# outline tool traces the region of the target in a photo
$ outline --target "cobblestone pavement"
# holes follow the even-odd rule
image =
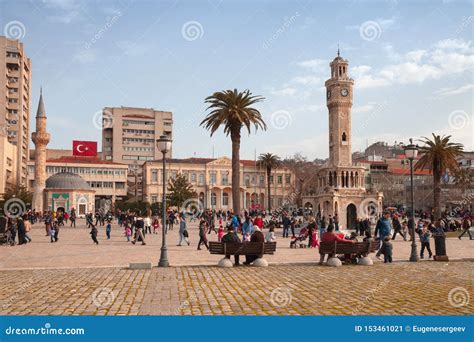
[[[371,267],[349,266],[334,268],[312,264],[272,265],[267,268],[239,267],[224,269],[213,266],[189,266],[147,270],[129,270],[122,268],[94,268],[26,270],[9,270],[1,272],[0,314],[37,315],[133,315],[138,314],[151,315],[169,314],[200,315],[322,315],[359,314],[380,315],[401,314],[438,315],[474,314],[473,302],[474,298],[474,263],[470,261],[452,261],[448,263],[436,262],[411,263],[401,262],[386,265],[378,263]]]
[[[154,265],[157,265],[160,253],[161,239],[161,234],[147,234],[146,239],[147,245],[132,245],[123,237],[122,230],[116,223],[112,225],[112,237],[109,241],[105,239],[105,227],[99,227],[99,246],[94,245],[90,237],[89,231],[81,220],[77,228],[61,227],[58,243],[51,243],[45,232],[43,225],[36,224],[30,233],[33,240],[30,244],[12,247],[6,246],[0,246],[0,269],[39,268],[67,268],[108,266],[109,267],[127,267],[130,262],[150,262]],[[178,239],[178,228],[168,232],[169,259],[172,266],[206,265],[216,265],[221,256],[217,255],[210,255],[205,249],[197,251],[198,232],[197,223],[193,222],[189,226],[189,232],[191,240],[191,246],[176,246]],[[273,255],[265,256],[270,264],[281,263],[314,262],[320,258],[316,249],[289,249],[290,239],[282,239],[280,229],[277,233],[277,252]],[[447,241],[447,251],[451,260],[474,259],[474,242],[467,239],[460,240],[450,237]],[[404,261],[408,259],[410,254],[410,242],[405,242],[399,237],[393,242],[394,248],[394,261]],[[217,240],[216,234],[209,235],[209,240]],[[421,246],[418,242],[418,252]],[[432,248],[434,252],[434,242]]]

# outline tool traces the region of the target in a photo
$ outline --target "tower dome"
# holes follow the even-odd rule
[[[75,173],[65,172],[61,172],[53,175],[49,177],[46,181],[46,189],[63,189],[84,190],[90,190],[91,188],[89,184],[81,177]]]

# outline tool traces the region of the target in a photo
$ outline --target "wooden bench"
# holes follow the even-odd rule
[[[276,250],[276,242],[266,242],[262,243],[258,242],[240,242],[242,243],[234,242],[231,243],[227,242],[221,242],[209,241],[209,250],[211,254],[230,255],[253,255],[274,254]]]
[[[373,241],[367,242],[346,243],[336,242],[320,242],[319,253],[322,254],[331,254],[335,255],[340,254],[350,254],[367,255],[376,252],[379,248],[379,239]]]

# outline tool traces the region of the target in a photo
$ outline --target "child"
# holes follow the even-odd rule
[[[269,228],[269,232],[266,234],[265,238],[265,242],[273,242],[277,239],[276,238],[274,231],[274,226],[272,226]]]
[[[222,226],[222,225],[221,223],[218,229],[218,241],[221,242],[221,240],[224,235],[224,230]]]
[[[391,239],[388,235],[384,240],[382,244],[382,252],[384,255],[384,263],[392,263],[392,252],[393,246],[389,239]]]
[[[97,239],[98,231],[95,225],[92,225],[92,228],[90,233],[91,235],[91,237],[93,241],[97,246],[99,243]]]
[[[111,231],[111,224],[109,221],[106,226],[106,233],[107,239],[110,239]]]
[[[51,243],[53,243],[56,235],[56,228],[53,224],[53,226],[51,226],[50,231],[50,235]]]
[[[250,233],[247,232],[244,237],[244,241],[246,242],[250,242],[251,236],[250,238]]]
[[[130,242],[131,240],[132,231],[129,225],[127,223],[125,230],[125,235],[127,239],[127,242]]]
[[[432,252],[430,248],[430,237],[431,235],[426,225],[422,228],[422,230],[420,234],[421,247],[420,258],[423,259],[424,257],[424,251],[426,248],[429,254],[429,258],[433,257],[432,256]]]
[[[153,232],[154,234],[158,234],[157,231],[159,228],[159,222],[158,218],[155,218],[153,222]]]
[[[317,230],[315,230],[317,229],[313,230],[312,235],[312,243],[311,248],[315,248],[320,246],[319,240],[317,234]]]

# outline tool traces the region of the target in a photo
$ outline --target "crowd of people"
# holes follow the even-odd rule
[[[399,234],[404,241],[412,241],[417,235],[421,244],[420,258],[424,258],[426,253],[430,259],[433,255],[430,243],[431,237],[435,234],[443,234],[454,229],[462,229],[459,239],[466,235],[473,241],[474,238],[470,230],[472,223],[470,213],[463,210],[460,223],[453,223],[453,217],[446,212],[441,220],[433,221],[428,213],[418,212],[416,221],[412,219],[407,211],[399,210],[386,210],[376,221],[366,218],[357,220],[352,230],[343,230],[340,226],[337,214],[327,217],[318,213],[315,216],[294,211],[268,212],[261,210],[245,210],[239,214],[228,211],[207,209],[198,211],[187,212],[169,209],[164,225],[160,216],[149,209],[144,211],[132,210],[111,212],[102,210],[86,214],[85,219],[93,243],[99,245],[99,227],[105,227],[105,238],[110,240],[114,223],[122,229],[124,240],[133,244],[146,245],[146,234],[157,234],[161,227],[167,232],[178,228],[178,237],[177,246],[191,245],[191,237],[189,233],[189,223],[198,222],[196,250],[209,249],[208,241],[213,233],[215,240],[225,242],[276,242],[276,230],[281,228],[281,238],[290,240],[289,246],[315,248],[319,247],[321,242],[329,242],[352,243],[362,241],[377,241],[381,245],[375,257],[384,256],[384,261],[389,263],[393,260],[391,240],[395,240]],[[19,216],[11,217],[7,214],[5,218],[5,228],[8,233],[8,243],[23,245],[32,241],[28,234],[35,223],[43,223],[46,235],[52,243],[58,242],[61,228],[65,226],[76,227],[77,212],[73,208],[69,213],[64,211],[48,211],[41,213],[31,211]],[[246,258],[245,264],[249,264],[259,256]],[[240,264],[238,254],[235,258],[235,264]],[[342,256],[349,261],[354,261],[352,257]],[[324,261],[325,256],[321,254],[320,263]]]

